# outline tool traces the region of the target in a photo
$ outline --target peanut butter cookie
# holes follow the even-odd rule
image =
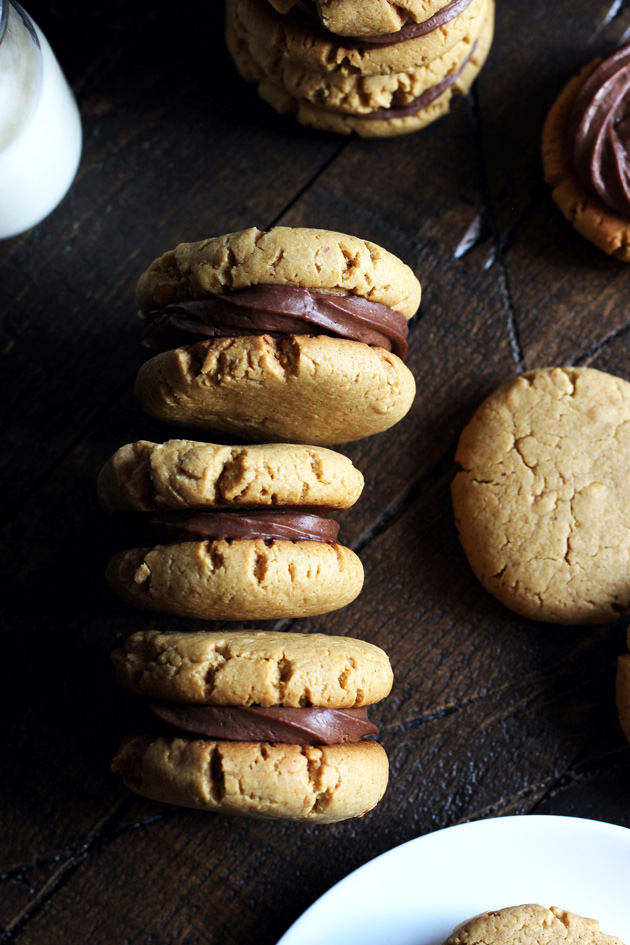
[[[598,623],[612,620],[630,608],[630,479],[627,474],[630,457],[630,384],[625,380],[590,368],[545,368],[529,372],[502,386],[481,405],[460,437],[456,460],[462,469],[455,477],[452,490],[455,518],[462,546],[473,570],[486,589],[514,611],[532,619],[567,624]]]

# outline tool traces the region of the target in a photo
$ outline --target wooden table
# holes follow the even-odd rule
[[[374,143],[312,132],[272,112],[237,75],[224,48],[219,4],[87,4],[74,0],[26,4],[49,38],[77,93],[86,137],[80,172],[68,197],[44,224],[1,246],[3,392],[2,470],[3,546],[2,700],[9,739],[3,753],[0,906],[1,941],[25,945],[125,943],[274,943],[297,916],[332,884],[369,859],[412,837],[467,820],[533,812],[575,815],[629,825],[630,755],[616,720],[613,690],[616,656],[623,651],[626,619],[606,628],[559,628],[518,619],[482,590],[458,546],[449,499],[454,449],[460,431],[479,400],[518,370],[552,364],[590,365],[629,378],[629,270],[580,238],[559,215],[540,176],[539,136],[546,110],[565,81],[590,57],[613,48],[630,24],[628,4],[500,0],[495,47],[475,90],[451,115],[419,134]],[[94,479],[114,448],[137,438],[164,439],[179,432],[144,417],[132,400],[132,381],[142,358],[133,295],[136,278],[154,257],[179,242],[275,222],[352,232],[389,248],[414,268],[424,286],[423,304],[411,330],[408,364],[418,380],[418,396],[408,417],[391,431],[345,448],[367,479],[362,500],[342,518],[342,538],[363,557],[367,583],[357,602],[335,614],[297,622],[295,628],[364,637],[389,651],[397,679],[392,694],[375,713],[391,763],[390,787],[381,805],[363,820],[322,827],[233,820],[162,806],[129,794],[109,770],[110,759],[128,727],[129,701],[113,682],[108,652],[132,630],[196,628],[204,624],[135,612],[109,594],[101,574],[117,537],[96,504]]]

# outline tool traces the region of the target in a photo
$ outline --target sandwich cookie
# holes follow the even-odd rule
[[[448,112],[453,95],[465,94],[481,69],[491,46],[494,23],[494,0],[483,0],[467,9],[465,23],[458,17],[461,34],[438,50],[427,52],[426,45],[430,38],[444,37],[441,30],[417,40],[397,44],[395,48],[406,55],[395,69],[374,60],[375,53],[361,54],[361,65],[354,62],[360,52],[340,49],[336,67],[322,69],[313,52],[318,46],[303,28],[299,41],[286,29],[280,33],[267,21],[275,15],[265,7],[265,0],[229,0],[226,19],[227,43],[242,77],[257,84],[259,95],[281,113],[295,112],[300,123],[344,134],[354,131],[364,137],[384,137],[418,130]],[[324,62],[330,64],[332,57],[329,43],[322,55]],[[256,22],[261,12],[263,22]]]
[[[360,38],[363,42],[380,43],[391,41],[395,35],[401,39],[415,37],[444,26],[462,12],[472,0],[403,0],[399,3],[392,0],[371,0],[370,4],[358,0],[268,0],[278,13],[287,13],[301,7],[317,15],[320,24],[335,35],[353,38]]]
[[[557,945],[558,941],[570,945],[624,945],[619,939],[601,931],[598,921],[575,914],[556,907],[547,908],[537,904],[527,904],[484,913],[462,924],[449,936],[444,945]]]
[[[616,699],[620,723],[626,737],[630,743],[630,653],[622,655],[618,658],[616,682]],[[630,651],[630,628],[627,635],[628,647]]]
[[[416,391],[413,376],[404,364],[408,324],[420,301],[420,285],[411,270],[392,254],[368,241],[324,230],[276,227],[265,233],[255,228],[195,243],[181,244],[155,261],[138,281],[137,300],[141,315],[147,321],[146,344],[166,349],[142,365],[134,391],[143,410],[160,419],[201,430],[210,428],[256,440],[273,440],[330,445],[357,439],[389,428],[407,413]]]
[[[113,656],[118,682],[145,699],[166,734],[134,737],[124,742],[112,764],[127,786],[145,797],[191,808],[255,817],[327,822],[362,816],[376,805],[384,793],[388,778],[388,756],[379,744],[365,738],[378,732],[368,719],[366,707],[385,697],[392,687],[392,671],[385,652],[363,641],[329,635],[239,631],[220,633],[135,633]]]
[[[462,433],[455,458],[460,467],[452,486],[455,519],[464,553],[482,585],[509,608],[530,619],[565,624],[609,622],[630,609],[630,395],[630,382],[593,369],[566,367],[533,370],[505,384],[485,400]]]
[[[364,570],[357,555],[337,542],[338,522],[317,512],[352,506],[362,489],[363,478],[347,458],[323,448],[277,444],[243,447],[228,447],[174,439],[162,445],[143,441],[124,446],[111,457],[99,475],[98,488],[101,503],[107,511],[133,513],[126,523],[128,549],[113,556],[105,573],[110,586],[124,601],[145,609],[203,619],[242,620],[308,616],[327,612],[349,604],[361,591]]]
[[[630,45],[626,45],[604,60],[594,60],[567,84],[551,108],[543,130],[542,147],[545,179],[553,188],[552,197],[564,215],[580,234],[604,251],[630,263],[630,135],[627,130],[630,113]]]

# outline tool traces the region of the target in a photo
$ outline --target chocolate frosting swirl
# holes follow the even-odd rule
[[[274,510],[270,511],[223,512],[184,512],[162,513],[149,516],[145,519],[143,544],[164,544],[213,540],[248,540],[255,539],[296,541],[301,540],[335,543],[339,530],[339,523],[332,519],[309,513]]]
[[[369,36],[339,36],[327,30],[318,17],[312,5],[301,0],[288,15],[299,24],[308,28],[323,38],[343,48],[353,49],[376,48],[390,46],[428,34],[441,27],[462,13],[473,0],[452,0],[424,22],[406,22],[398,32]]]
[[[573,163],[576,175],[586,189],[600,198],[605,204],[625,217],[630,217],[630,46],[625,46],[600,63],[582,86],[574,102],[567,127],[569,144],[573,154]]]
[[[367,707],[344,709],[310,708],[242,706],[205,706],[161,703],[149,703],[152,714],[181,730],[216,739],[234,741],[275,742],[306,745],[323,745],[355,743],[367,736],[378,734],[378,728],[368,720]]]
[[[163,309],[149,313],[143,343],[147,347],[165,350],[182,342],[182,335],[197,341],[202,337],[229,337],[266,334],[327,334],[361,342],[393,352],[403,360],[407,350],[408,325],[404,315],[383,304],[357,296],[328,295],[304,288],[273,285],[258,285],[230,293],[213,295],[204,298],[170,304]]]

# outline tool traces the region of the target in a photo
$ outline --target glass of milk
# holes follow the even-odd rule
[[[80,119],[76,103],[46,38],[21,7],[12,0],[0,0],[0,239],[16,235],[37,224],[55,208],[67,192],[76,174],[81,154],[82,136]]]

